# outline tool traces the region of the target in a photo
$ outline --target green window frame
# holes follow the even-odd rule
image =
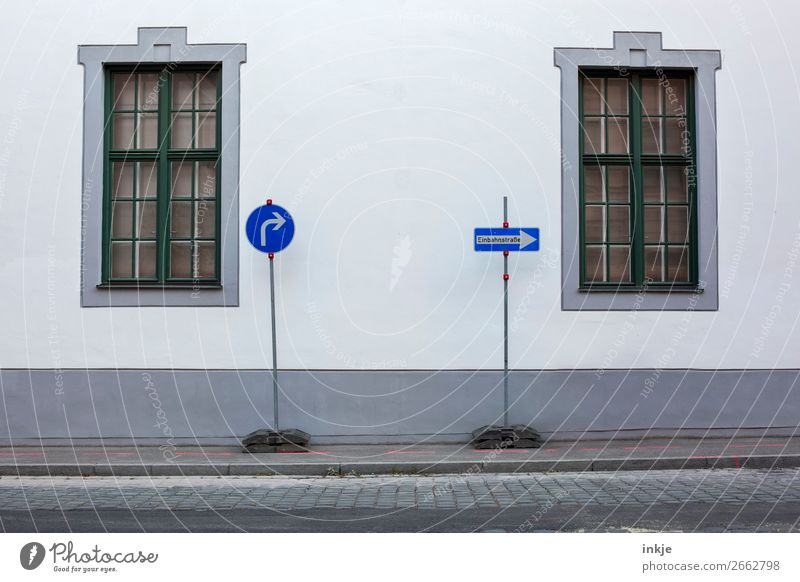
[[[623,70],[581,69],[579,73],[580,221],[580,274],[581,290],[623,291],[627,290],[696,288],[698,283],[696,163],[693,70]]]
[[[101,286],[168,287],[219,286],[221,279],[220,217],[221,97],[221,66],[214,66],[172,65],[110,66],[105,68],[104,184]]]

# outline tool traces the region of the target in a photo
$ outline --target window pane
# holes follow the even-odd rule
[[[642,147],[644,152],[649,153],[661,153],[661,124],[662,122],[660,118],[642,118]]]
[[[602,282],[606,280],[605,273],[605,246],[587,246],[585,250],[585,276],[587,281],[592,282]]]
[[[130,113],[123,114],[115,114],[113,117],[113,136],[114,134],[113,145],[114,149],[134,149],[134,114]]]
[[[113,242],[111,245],[111,277],[116,278],[130,278],[132,275],[132,243],[128,242]]]
[[[195,196],[201,198],[212,198],[216,196],[216,168],[214,162],[198,162],[197,167],[197,183],[195,191]]]
[[[191,224],[192,202],[171,202],[171,232],[173,237],[180,238],[187,238],[191,237]]]
[[[170,245],[170,273],[171,277],[180,278],[191,278],[192,270],[192,242],[172,242]]]
[[[142,202],[137,204],[137,225],[136,238],[155,239],[157,230],[156,217],[156,202]]]
[[[586,118],[583,123],[584,129],[584,153],[589,154],[594,154],[603,153],[603,118]]]
[[[157,195],[157,167],[155,162],[140,162],[139,165],[138,188],[138,198],[155,198]]]
[[[606,170],[608,178],[608,200],[614,202],[629,202],[629,168],[626,166],[608,166]]]
[[[180,113],[178,114],[173,114],[173,118],[171,130],[171,147],[183,149],[187,149],[192,147],[192,113]]]
[[[195,73],[174,73],[172,76],[172,109],[193,109],[193,92]]]
[[[111,229],[111,234],[112,238],[130,238],[132,234],[133,207],[131,202],[115,202],[112,204]]]
[[[670,79],[666,89],[666,111],[668,115],[686,115],[686,82],[682,79]]]
[[[138,271],[137,276],[141,278],[154,278],[156,274],[156,242],[141,242],[137,244],[137,267]]]
[[[657,79],[643,79],[641,82],[641,97],[642,101],[643,115],[660,115],[662,112],[660,95],[661,97],[661,90]]]
[[[588,202],[603,202],[603,170],[601,166],[584,166],[584,199]]]
[[[605,206],[585,206],[585,233],[584,237],[587,242],[603,242],[605,239]]]
[[[671,203],[686,203],[688,200],[688,195],[686,177],[686,168],[673,166],[666,168],[667,176],[667,200]]]
[[[659,206],[646,206],[644,209],[644,238],[645,242],[663,242],[663,207]]]
[[[150,111],[155,111],[158,107],[158,95],[159,91],[158,76],[156,73],[139,75],[139,97],[138,106],[139,110]]]
[[[671,246],[668,251],[668,267],[667,280],[673,282],[689,282],[688,254],[688,247],[682,246],[675,247]]]
[[[684,139],[688,140],[688,133],[684,135],[686,124],[684,118],[670,118],[664,120],[665,128],[665,153],[675,154],[684,153],[688,142],[685,145]]]
[[[158,146],[158,120],[157,113],[143,113],[139,115],[139,133],[138,137],[139,141],[139,148],[144,149],[156,149]]]
[[[171,198],[188,198],[192,196],[192,172],[193,162],[174,162],[171,164],[172,176]]]
[[[643,166],[643,173],[644,202],[662,202],[663,198],[661,174],[661,166]]]
[[[689,226],[688,207],[684,206],[669,206],[667,210],[668,242],[686,243],[688,239]]]
[[[196,236],[202,238],[213,238],[215,235],[216,213],[216,203],[212,201],[201,200],[195,204],[195,220]]]
[[[113,170],[112,198],[131,198],[133,195],[133,168],[134,164],[126,163],[113,163]]]
[[[607,79],[607,99],[608,113],[615,115],[627,115],[628,111],[628,81],[625,79]]]
[[[216,108],[217,92],[217,81],[218,73],[215,71],[201,77],[199,84],[198,101],[198,108],[203,109],[212,109]]]
[[[611,246],[609,258],[610,263],[609,270],[609,280],[615,282],[630,282],[630,248],[627,246]]]
[[[608,153],[628,153],[628,118],[608,118]]]
[[[134,93],[135,89],[134,76],[126,74],[113,74],[114,82],[114,98],[113,109],[124,109],[131,110],[135,107],[134,100],[135,95]]]
[[[197,114],[197,148],[212,148],[216,147],[216,113],[201,113]]]
[[[664,281],[664,255],[662,246],[645,246],[644,260],[645,278],[654,281]]]
[[[599,114],[603,113],[602,108],[602,100],[601,96],[603,79],[595,79],[583,78],[583,108],[585,114]]]
[[[199,242],[197,245],[197,253],[194,266],[194,276],[200,278],[215,278],[215,273],[216,254],[215,251],[216,244],[212,242]]]
[[[609,242],[624,242],[626,243],[630,241],[630,225],[629,208],[626,206],[608,206],[609,226]]]

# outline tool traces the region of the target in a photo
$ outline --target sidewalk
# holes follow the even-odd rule
[[[309,476],[517,473],[521,472],[610,471],[723,468],[780,468],[800,466],[800,438],[742,438],[693,439],[595,440],[548,442],[539,449],[476,450],[470,445],[348,445],[312,446],[309,452],[249,454],[236,447],[123,447],[20,446],[0,448],[0,476],[169,476],[276,475]]]

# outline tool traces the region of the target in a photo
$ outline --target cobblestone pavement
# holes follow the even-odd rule
[[[107,509],[150,510],[227,510],[257,508],[288,512],[318,509],[368,509],[389,510],[411,508],[432,509],[500,508],[524,506],[642,506],[699,502],[745,505],[751,502],[771,503],[800,502],[800,470],[739,470],[704,470],[613,472],[412,477],[407,476],[389,477],[304,478],[202,477],[52,478],[46,477],[0,478],[0,509],[5,511]]]

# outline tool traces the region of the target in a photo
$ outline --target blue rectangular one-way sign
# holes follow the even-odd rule
[[[474,232],[474,251],[539,251],[539,228],[476,228]]]

